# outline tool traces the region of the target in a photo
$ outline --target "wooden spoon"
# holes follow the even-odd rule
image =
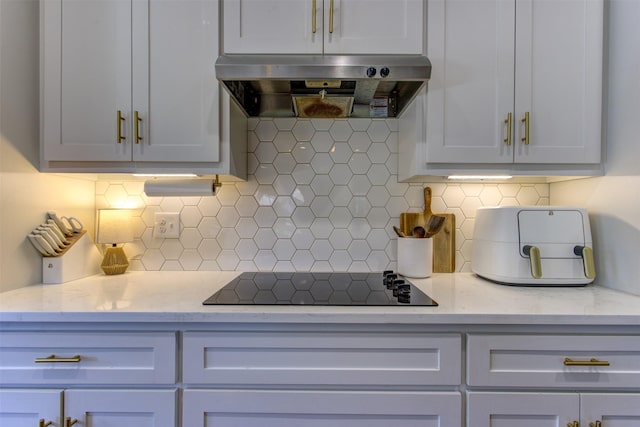
[[[446,217],[434,214],[430,216],[426,226],[426,232],[424,237],[428,238],[432,237],[436,234],[441,231],[445,223]]]
[[[395,232],[398,236],[399,237],[406,237],[405,233],[400,230],[397,226],[393,226],[394,233]]]

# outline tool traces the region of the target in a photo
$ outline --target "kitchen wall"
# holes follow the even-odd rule
[[[281,181],[295,184],[294,173],[278,172],[276,160],[256,160],[255,152],[272,151],[268,141],[260,141],[254,136],[252,162],[253,176],[249,183],[228,185],[222,191],[223,198],[151,200],[142,196],[142,181],[100,180],[95,185],[91,178],[38,173],[36,169],[38,154],[38,0],[0,0],[0,291],[40,282],[40,257],[25,239],[25,235],[44,219],[44,213],[50,209],[77,216],[92,228],[94,206],[118,205],[124,199],[138,207],[137,241],[127,244],[135,269],[218,269],[237,264],[238,268],[257,261],[252,242],[259,250],[275,239],[285,254],[300,251],[300,265],[327,266],[326,250],[344,257],[343,265],[360,266],[394,261],[394,250],[388,243],[382,250],[384,234],[389,238],[390,224],[395,222],[401,209],[416,211],[422,207],[418,185],[381,185],[375,172],[383,163],[393,178],[393,147],[386,162],[368,158],[374,168],[361,173],[377,189],[384,186],[389,196],[388,202],[379,207],[378,194],[357,195],[360,201],[369,203],[374,220],[365,238],[361,229],[354,228],[359,246],[353,246],[351,254],[339,237],[349,239],[349,226],[354,219],[360,220],[362,204],[349,206],[340,201],[322,205],[325,195],[308,192],[310,184],[299,184],[307,194],[294,207],[306,208],[290,237],[291,228],[266,227],[267,222],[253,225],[246,214],[253,209],[246,196],[261,194],[258,187],[275,188]],[[552,204],[575,204],[587,206],[591,213],[600,283],[639,294],[640,260],[636,252],[640,244],[640,173],[638,169],[640,124],[640,57],[629,53],[640,50],[640,29],[633,18],[640,15],[640,3],[636,0],[611,0],[606,2],[609,10],[608,68],[606,109],[608,125],[605,134],[608,161],[606,177],[543,185],[486,185],[434,184],[434,210],[457,211],[457,269],[467,271],[473,219],[471,213],[475,204],[546,203],[549,197]],[[162,243],[149,237],[149,212],[160,210],[182,210],[187,231],[180,240]],[[326,182],[326,165],[346,165],[332,159],[316,172],[312,164],[293,159],[302,166],[304,182],[319,176]],[[353,153],[360,147],[361,125],[355,125],[356,140],[331,139],[336,143],[347,144]],[[265,177],[277,170],[272,184],[257,184],[258,166],[265,166]],[[335,208],[351,221],[327,222],[326,210]],[[382,121],[388,128],[392,148],[395,143],[394,123]],[[188,242],[187,236],[202,229],[205,235]],[[228,217],[237,218],[240,226],[228,227]],[[378,144],[380,135],[375,131],[369,142]],[[275,214],[276,222],[285,217],[267,203]],[[316,259],[311,251],[314,242],[321,255]],[[257,203],[265,203],[266,199],[253,197]],[[225,256],[211,259],[216,252]],[[324,207],[324,213],[314,211]],[[266,264],[274,264],[270,257]],[[259,124],[254,123],[254,134]]]
[[[551,184],[551,204],[579,204],[587,207],[590,213],[598,274],[597,283],[640,295],[640,257],[637,252],[640,247],[640,119],[640,56],[629,52],[640,52],[640,28],[636,20],[640,15],[640,3],[636,0],[611,0],[609,4],[608,66],[606,70],[608,86],[605,107],[608,125],[605,131],[607,150],[606,177]]]
[[[131,260],[131,270],[282,270],[357,271],[394,269],[396,260],[396,238],[391,226],[399,224],[400,212],[419,212],[424,208],[423,184],[397,183],[397,120],[371,120],[361,119],[339,120],[251,119],[249,128],[249,178],[247,183],[224,183],[216,197],[167,198],[147,198],[142,191],[143,181],[99,181],[96,188],[96,207],[134,207],[136,240],[124,246]],[[430,183],[434,193],[433,212],[451,212],[456,214],[456,270],[470,271],[471,241],[476,207],[485,205],[549,204],[549,184],[448,184]],[[158,239],[153,237],[154,212],[180,212],[182,229],[180,239]]]
[[[49,210],[55,210],[59,213],[80,217],[91,229],[94,213],[94,181],[80,178],[38,173],[37,168],[39,153],[38,121],[39,113],[38,75],[39,35],[37,30],[39,8],[37,0],[0,0],[0,237],[0,292],[41,282],[41,257],[25,237],[33,228],[45,220],[45,213]]]

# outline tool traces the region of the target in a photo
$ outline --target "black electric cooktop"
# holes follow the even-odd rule
[[[202,303],[205,305],[305,305],[330,306],[438,306],[436,302],[406,279],[389,271],[382,273],[348,273],[338,272],[316,273],[284,272],[244,272]]]

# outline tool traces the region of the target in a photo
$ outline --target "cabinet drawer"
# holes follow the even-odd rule
[[[0,341],[0,384],[174,384],[176,377],[176,337],[174,332],[128,333],[80,332],[8,332],[2,334]]]
[[[197,390],[189,389],[184,391],[183,400],[183,426],[252,427],[299,427],[303,426],[326,427],[460,427],[462,423],[462,413],[461,396],[459,392],[432,392],[320,391],[298,390],[294,391],[272,390]]]
[[[461,376],[461,336],[456,334],[388,333],[364,332],[243,332],[187,332],[184,336],[184,382],[193,384],[298,385],[459,385]]]
[[[468,337],[468,382],[469,386],[522,387],[547,387],[596,388],[636,388],[640,382],[640,336],[632,335],[498,335],[471,334]]]

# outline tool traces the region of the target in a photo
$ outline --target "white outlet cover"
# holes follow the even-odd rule
[[[180,230],[180,216],[179,212],[156,212],[155,215],[154,229],[153,234],[155,238],[179,238]]]

